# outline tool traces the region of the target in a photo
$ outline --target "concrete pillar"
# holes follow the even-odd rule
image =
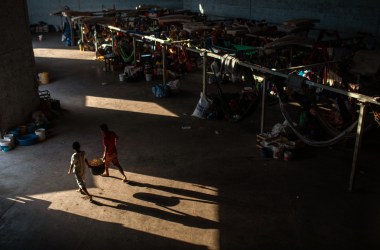
[[[6,31],[1,34],[0,59],[0,131],[3,135],[9,128],[25,123],[33,111],[37,109],[39,103],[38,84],[36,79],[35,64],[28,19],[28,14],[26,0],[15,1],[11,0],[4,0],[0,9],[0,30]]]

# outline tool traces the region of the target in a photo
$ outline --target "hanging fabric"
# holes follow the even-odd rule
[[[234,84],[238,78],[237,75],[237,69],[239,64],[239,60],[234,57],[227,54],[226,54],[221,58],[221,62],[220,73],[221,75],[228,74],[232,75],[231,76],[231,80]]]

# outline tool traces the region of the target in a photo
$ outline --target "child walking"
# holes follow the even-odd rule
[[[75,151],[72,156],[71,158],[71,162],[68,174],[69,175],[74,172],[79,189],[77,191],[88,196],[90,201],[92,201],[92,195],[90,195],[85,186],[85,162],[89,167],[89,164],[85,154],[85,151],[81,151],[79,142],[74,142],[72,146],[72,147]]]
[[[123,177],[122,181],[126,183],[128,183],[127,177],[124,173],[123,169],[119,162],[118,157],[116,146],[119,137],[118,136],[115,132],[109,130],[107,125],[103,123],[100,127],[103,137],[103,144],[104,148],[103,159],[105,162],[105,172],[101,175],[104,177],[108,177],[109,173],[108,169],[110,165],[111,161],[115,167],[116,166]]]

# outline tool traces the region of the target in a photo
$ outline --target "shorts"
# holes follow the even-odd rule
[[[109,166],[112,161],[113,165],[119,165],[119,163],[117,153],[114,153],[110,155],[106,155],[105,160],[105,166],[108,167],[109,167]]]

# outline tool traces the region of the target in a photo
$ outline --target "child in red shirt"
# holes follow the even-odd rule
[[[103,144],[104,148],[103,159],[105,162],[105,172],[101,175],[108,178],[109,174],[109,173],[108,169],[111,162],[112,162],[114,166],[116,166],[123,177],[123,182],[127,182],[128,181],[120,164],[118,160],[116,145],[118,138],[118,137],[115,132],[109,130],[107,124],[105,124],[99,125],[103,135]]]

